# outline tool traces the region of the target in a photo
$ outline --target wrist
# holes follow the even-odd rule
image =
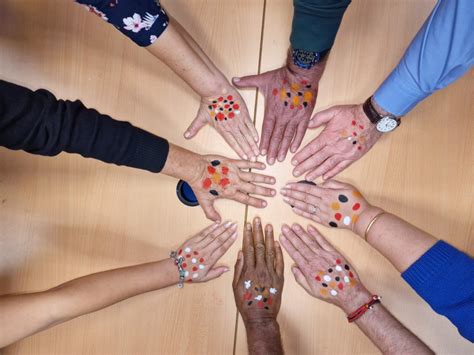
[[[165,282],[167,286],[170,286],[178,284],[180,279],[179,278],[179,273],[177,265],[173,262],[175,261],[170,258],[163,260],[159,263],[159,266],[163,275],[165,275]]]
[[[222,73],[218,72],[219,73],[214,73],[203,81],[202,85],[199,88],[197,93],[204,98],[213,98],[227,93],[228,92],[227,88],[232,85]]]
[[[340,307],[347,315],[353,312],[361,306],[369,301],[372,295],[361,283],[351,290],[351,292],[347,296],[345,301],[341,303]]]
[[[206,162],[203,156],[174,145],[170,143],[170,146],[167,160],[163,169],[162,173],[166,175],[181,179],[191,184],[199,179],[206,166]]]
[[[371,102],[373,107],[378,114],[382,116],[392,115],[391,113],[383,109],[376,101],[374,96],[372,94],[371,98]]]
[[[314,80],[319,80],[322,75],[325,68],[326,62],[328,57],[326,56],[318,62],[308,69],[299,67],[293,60],[292,49],[290,48],[288,52],[287,59],[287,67],[289,71],[293,74]]]
[[[358,220],[354,226],[353,230],[356,234],[362,238],[364,238],[364,235],[367,227],[374,217],[379,213],[383,211],[381,208],[374,206],[370,206],[365,209],[359,216]]]
[[[274,318],[259,318],[255,319],[250,319],[244,320],[244,322],[247,332],[252,331],[258,329],[258,330],[271,328],[275,329],[279,329],[279,325],[276,319]]]

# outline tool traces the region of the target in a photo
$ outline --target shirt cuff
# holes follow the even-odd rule
[[[128,165],[140,169],[147,170],[154,173],[159,173],[163,168],[167,160],[169,151],[169,143],[166,139],[154,135],[144,130],[137,128],[136,135],[136,140],[137,144],[135,152],[135,156]]]

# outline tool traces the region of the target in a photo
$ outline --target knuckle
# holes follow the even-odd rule
[[[261,243],[258,243],[255,247],[256,251],[258,254],[262,254],[265,253],[265,245]]]

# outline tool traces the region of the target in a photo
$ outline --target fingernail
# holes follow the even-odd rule
[[[262,151],[261,149],[261,155],[266,155],[267,151],[268,150],[263,149]]]
[[[275,190],[272,190],[271,193],[272,196],[275,196],[276,192]]]
[[[233,223],[231,221],[227,221],[229,222],[225,223],[225,227],[227,228]]]
[[[272,232],[273,228],[271,224],[267,224],[265,228],[266,228],[266,230],[270,232],[271,230]]]
[[[293,226],[293,229],[299,230],[302,228],[297,224],[293,224],[292,228]]]
[[[255,223],[258,224],[262,223],[261,222],[260,218],[258,217],[255,218]]]
[[[229,268],[225,267],[224,270],[224,272],[228,272],[229,270]]]
[[[189,138],[191,134],[189,133],[191,132],[187,132],[184,134],[185,138]]]
[[[268,206],[267,205],[267,204],[264,200],[262,203],[263,208],[264,207]]]
[[[300,176],[300,172],[296,170],[293,172],[294,177],[295,176],[296,177]]]
[[[234,77],[233,80],[235,82],[239,82],[240,80],[240,78],[238,77]]]
[[[276,179],[275,178],[271,178],[271,183],[274,183],[272,184],[276,183]]]
[[[244,153],[243,158],[246,160],[248,160],[248,156],[245,154]]]
[[[237,229],[238,225],[237,227],[237,223],[233,223],[231,227],[231,230],[233,230]]]
[[[247,222],[246,225],[246,229],[248,230],[252,230],[252,226],[251,223]]]
[[[237,232],[234,232],[231,237],[232,239],[236,239],[238,234]]]
[[[289,198],[285,196],[284,198],[283,196],[283,200],[286,202],[289,202],[291,200]]]
[[[288,232],[289,231],[289,227],[287,225],[283,225],[282,228],[282,229],[284,232]]]
[[[290,189],[291,189],[292,185],[291,183],[287,183],[285,186],[285,188]]]
[[[281,188],[280,191],[280,193],[284,195],[288,193],[288,190],[285,188]]]
[[[275,160],[274,158],[270,158],[268,161],[269,164],[272,165],[274,164]]]
[[[297,165],[298,163],[299,162],[295,159],[293,159],[292,162],[293,165]]]

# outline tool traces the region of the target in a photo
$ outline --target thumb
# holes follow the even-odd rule
[[[336,113],[340,110],[335,107],[331,107],[331,108],[319,112],[314,115],[309,122],[308,127],[309,128],[317,128],[324,124],[325,124],[331,120],[336,114]]]
[[[239,250],[238,256],[234,269],[235,270],[234,273],[233,286],[236,287],[241,275],[243,267],[243,254],[242,250]]]
[[[202,281],[208,281],[219,277],[224,273],[229,271],[229,268],[225,266],[220,266],[210,269],[209,271],[205,277]]]
[[[296,282],[301,286],[311,295],[313,295],[313,294],[309,285],[305,277],[300,269],[296,266],[292,266],[292,268],[291,269],[294,275]]]
[[[184,134],[185,139],[190,139],[194,137],[198,132],[200,129],[204,127],[208,123],[206,119],[202,116],[202,113],[198,113],[198,114],[187,129]]]
[[[253,75],[241,77],[235,77],[231,80],[235,86],[239,88],[244,88],[259,87],[262,81],[262,75],[258,74],[259,75]]]
[[[207,202],[209,203],[205,203],[201,204],[201,205],[206,216],[209,219],[216,222],[220,222],[221,220],[221,218],[219,214],[214,207],[212,202]]]

